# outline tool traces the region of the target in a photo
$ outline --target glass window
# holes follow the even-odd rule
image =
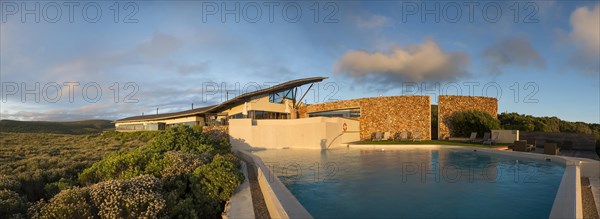
[[[309,113],[309,117],[320,117],[318,116],[325,117],[332,117],[351,118],[356,118],[360,117],[360,108],[353,108],[351,109],[346,109],[334,110],[328,111],[314,112]]]
[[[256,119],[286,119],[290,118],[289,113],[270,112],[266,111],[249,111],[249,118]]]
[[[228,117],[231,119],[239,119],[243,118],[243,117],[242,113],[237,113],[239,114],[235,114]]]
[[[284,99],[294,99],[293,90],[289,89],[291,90],[287,90],[276,93],[271,93],[269,97],[269,102],[274,103],[283,103],[284,101]]]

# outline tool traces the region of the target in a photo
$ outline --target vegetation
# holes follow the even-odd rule
[[[523,131],[555,132],[581,133],[582,134],[600,134],[600,124],[589,124],[581,122],[570,122],[561,120],[556,117],[534,117],[530,115],[523,115],[516,113],[501,113],[498,117],[500,121],[502,126],[506,129],[513,129]]]
[[[498,117],[503,128],[506,129],[513,129],[523,131],[555,132],[577,133],[582,134],[593,134],[596,138],[596,151],[600,157],[600,124],[579,122],[570,122],[562,120],[556,117],[536,117],[529,115],[524,115],[516,113],[501,113]]]
[[[431,105],[431,133],[432,139],[438,139],[438,105]]]
[[[476,132],[482,137],[483,133],[488,132],[495,129],[500,129],[500,122],[487,113],[480,111],[473,110],[475,111],[466,111],[454,112],[449,119],[449,124],[452,128],[451,129],[451,136],[465,137],[469,137],[472,132]]]
[[[112,124],[110,120],[89,120],[69,122],[34,121],[0,120],[0,132],[36,133],[43,133],[66,134],[88,134],[97,133],[114,128],[114,124]]]
[[[214,139],[202,133],[200,127],[179,126],[165,131],[121,133],[116,132],[88,135],[69,135],[22,133],[0,133],[2,140],[0,155],[0,215],[16,218],[137,218],[141,217],[150,218],[164,217],[175,218],[212,218],[219,217],[225,203],[243,179],[239,169],[239,163],[230,151],[230,143],[224,139]]]

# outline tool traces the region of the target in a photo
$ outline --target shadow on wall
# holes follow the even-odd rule
[[[245,139],[239,138],[234,138],[230,135],[229,134],[227,130],[228,130],[226,126],[209,126],[207,127],[203,127],[203,134],[211,138],[221,140],[221,139],[225,139],[229,140],[229,141],[232,146],[232,150],[260,150],[263,148],[259,148],[253,147],[247,143]]]
[[[247,143],[246,144],[246,140],[241,138],[234,138],[230,136],[228,138],[232,146],[232,150],[234,151],[238,150],[251,151],[256,151],[265,150],[268,148],[258,147],[254,147]]]
[[[234,150],[243,150],[247,151],[252,149],[254,148],[250,145],[246,143],[245,139],[237,138],[232,138],[230,135],[229,138],[230,142],[232,146],[233,151]]]

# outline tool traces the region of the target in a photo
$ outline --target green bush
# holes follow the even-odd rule
[[[194,202],[205,207],[198,209],[203,216],[217,216],[222,212],[224,203],[232,196],[234,191],[243,179],[243,175],[238,171],[239,167],[239,163],[235,157],[231,155],[216,155],[210,164],[199,166],[193,173],[191,179],[194,198]]]
[[[48,203],[44,203],[43,200],[33,205],[30,209],[31,217],[34,218],[92,218],[95,214],[95,210],[91,203],[89,192],[89,188],[82,188],[76,187],[62,191],[52,198]]]
[[[18,215],[26,210],[26,200],[19,196],[19,194],[11,190],[5,189],[1,189],[0,192],[0,216],[8,216],[19,217],[16,215]]]
[[[29,202],[34,203],[41,199],[49,200],[60,191],[77,185],[77,178],[79,173],[100,159],[106,154],[118,150],[126,151],[147,144],[137,140],[127,142],[119,145],[114,138],[103,138],[99,134],[79,135],[53,134],[41,133],[10,133],[0,132],[0,144],[4,148],[0,153],[0,189],[6,188],[15,191]]]
[[[114,131],[106,131],[100,134],[102,136],[105,138],[115,138],[121,140],[138,140],[144,142],[148,142],[154,139],[161,131],[147,131],[125,132],[120,132],[116,131],[112,130]]]
[[[47,195],[52,197],[53,196],[59,193],[60,191],[68,189],[72,187],[77,184],[77,182],[73,180],[62,178],[61,179],[55,182],[50,183],[46,184],[44,188]]]
[[[239,162],[230,151],[231,146],[226,138],[216,139],[202,132],[202,127],[179,126],[165,131],[123,133],[111,131],[101,134],[79,135],[0,133],[0,142],[8,150],[0,151],[0,157],[5,157],[7,162],[0,162],[0,217],[19,218],[27,217],[36,218],[219,218],[225,202],[232,194],[243,178],[238,168]]]
[[[129,179],[144,173],[144,168],[151,159],[156,159],[152,156],[160,156],[145,147],[141,147],[128,152],[119,152],[107,155],[105,158],[98,162],[93,164],[90,168],[86,169],[79,175],[79,179],[82,184],[88,185],[106,180],[117,179]]]
[[[151,174],[160,178],[160,170],[168,165],[165,155],[167,151],[177,151],[190,153],[196,156],[201,156],[205,160],[210,160],[211,155],[230,153],[231,146],[228,142],[211,139],[203,135],[200,127],[179,126],[159,133],[155,140],[147,147],[140,147],[128,152],[119,152],[111,154],[84,171],[79,177],[80,181],[85,184],[91,184],[110,179],[129,179],[142,174]]]
[[[144,175],[128,180],[112,180],[81,188],[76,187],[62,191],[53,198],[47,203],[40,201],[33,205],[30,209],[31,217],[34,218],[134,218],[156,218],[164,215],[165,202],[160,192],[161,187],[160,182],[157,178],[148,175]]]
[[[449,127],[451,131],[451,136],[464,137],[469,137],[471,132],[476,132],[480,135],[483,135],[484,132],[489,132],[495,129],[500,129],[500,125],[499,121],[487,113],[480,111],[462,111],[458,112],[454,112],[449,119]]]
[[[244,178],[239,171],[239,161],[231,154],[229,142],[221,139],[213,139],[203,134],[200,127],[179,126],[159,133],[155,140],[149,146],[141,147],[131,151],[111,154],[84,171],[79,177],[80,183],[88,185],[104,181],[132,179],[141,175],[147,175],[155,177],[160,181],[160,197],[165,203],[156,213],[163,213],[170,218],[215,218],[220,216],[225,202],[233,193],[235,189]],[[112,217],[112,214],[105,214]]]
[[[21,183],[18,181],[8,176],[2,175],[0,175],[0,190],[4,190],[4,189],[8,190],[17,191],[21,188]]]
[[[97,215],[103,218],[156,218],[164,214],[165,202],[160,192],[161,187],[160,182],[157,178],[147,175],[143,175],[129,180],[112,180],[96,184],[90,187],[89,192],[92,204],[98,211]]]

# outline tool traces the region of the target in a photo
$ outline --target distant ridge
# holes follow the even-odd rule
[[[84,134],[97,133],[114,128],[114,124],[112,124],[110,120],[93,120],[71,121],[67,122],[45,121],[27,121],[5,120],[0,120],[0,132],[10,132],[33,133],[44,133],[67,134]]]

